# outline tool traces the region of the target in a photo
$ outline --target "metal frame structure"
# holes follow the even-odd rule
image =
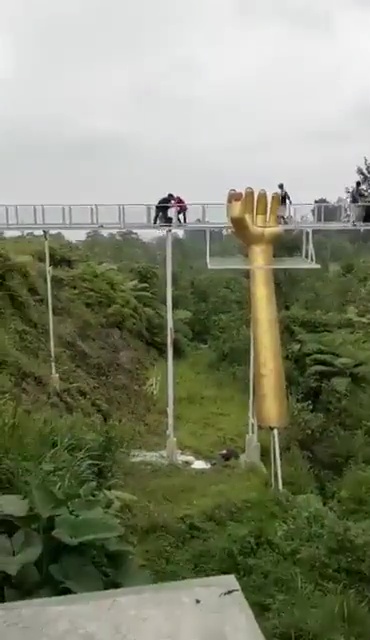
[[[65,231],[94,231],[109,232],[140,231],[165,232],[166,238],[166,296],[167,318],[167,418],[166,447],[168,459],[173,462],[177,462],[176,434],[174,420],[174,382],[173,349],[174,333],[172,295],[172,242],[173,232],[184,230],[205,231],[206,251],[206,263],[209,269],[247,270],[251,267],[243,256],[220,258],[212,257],[210,249],[210,230],[232,230],[227,222],[208,219],[216,213],[224,220],[224,203],[194,203],[188,206],[188,211],[196,213],[196,219],[185,226],[175,223],[170,227],[166,225],[152,225],[154,205],[0,205],[0,233],[42,232],[44,236],[50,346],[51,384],[58,389],[59,382],[55,354],[52,297],[52,267],[50,266],[49,237],[50,232]],[[325,221],[325,205],[321,204],[319,211],[315,204],[296,204],[291,207],[288,218],[288,224],[283,226],[284,231],[302,231],[302,255],[291,258],[276,258],[270,269],[285,269],[320,268],[316,261],[313,239],[313,230],[329,231],[370,229],[370,226],[352,220],[345,205],[338,207],[338,220]],[[251,332],[249,391],[249,405],[245,455],[253,461],[258,457],[258,430],[254,415],[254,399],[253,376],[254,370],[253,337]],[[278,430],[274,428],[271,432],[271,460],[272,482],[282,489],[282,477]],[[143,218],[138,219],[138,212],[144,213]],[[129,213],[134,216],[135,220],[129,221]],[[302,213],[308,209],[309,215]],[[255,453],[249,456],[251,449]],[[326,205],[332,209],[334,205]]]
[[[93,230],[112,231],[147,231],[159,229],[153,224],[155,204],[137,204],[0,204],[0,232],[22,231],[26,232],[45,231],[89,231]],[[339,230],[355,228],[369,228],[368,224],[363,224],[358,221],[358,214],[352,215],[347,202],[338,205],[303,203],[292,204],[287,212],[285,230],[307,229],[316,230]],[[188,223],[185,227],[190,230],[231,229],[230,225],[224,221],[224,203],[196,203],[188,203]],[[175,215],[173,227],[178,227]],[[335,219],[333,220],[333,205],[335,209]]]
[[[271,265],[273,269],[304,269],[320,268],[316,261],[316,257],[313,238],[313,229],[302,228],[304,229],[296,229],[294,233],[302,233],[302,246],[301,255],[283,258],[279,257],[275,258],[273,264]],[[228,256],[216,257],[212,256],[211,248],[210,229],[207,229],[205,233],[206,245],[206,259],[207,267],[212,270],[245,270],[250,268],[248,258],[242,254],[237,255],[232,257]],[[262,268],[271,268],[269,267],[259,267]]]

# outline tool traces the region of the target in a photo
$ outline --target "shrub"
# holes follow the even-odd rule
[[[95,484],[88,484],[80,490],[63,494],[42,484],[35,484],[27,497],[14,494],[0,495],[0,601],[5,602],[27,598],[43,597],[109,589],[147,582],[149,578],[135,563],[132,549],[126,542],[120,520],[120,513],[126,503],[133,500],[133,496],[117,491],[97,491]]]

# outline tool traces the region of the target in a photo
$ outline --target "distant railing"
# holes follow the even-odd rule
[[[38,229],[95,229],[102,228],[106,230],[133,229],[149,229],[153,227],[153,221],[155,210],[155,204],[78,204],[0,205],[0,231],[15,229],[33,230]],[[357,223],[361,224],[366,210],[370,204],[364,203],[354,207],[344,202],[339,204],[313,203],[294,203],[287,208],[285,217],[288,227],[322,228],[336,226],[342,229]],[[187,226],[192,228],[227,227],[225,203],[188,203],[187,220]],[[176,215],[173,215],[174,225],[177,225]]]

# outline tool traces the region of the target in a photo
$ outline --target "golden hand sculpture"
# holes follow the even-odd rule
[[[257,423],[260,427],[286,427],[288,420],[288,413],[284,366],[282,355],[278,315],[272,266],[273,258],[273,243],[282,232],[278,224],[278,211],[280,204],[279,194],[275,193],[272,195],[269,208],[266,191],[260,191],[256,199],[253,189],[247,188],[243,194],[234,190],[229,192],[227,202],[227,213],[235,234],[244,245],[250,262],[251,321],[254,350],[254,380],[255,408]]]

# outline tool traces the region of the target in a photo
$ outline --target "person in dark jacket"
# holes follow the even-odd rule
[[[172,193],[168,193],[167,196],[162,197],[157,203],[155,210],[155,215],[153,220],[153,224],[157,224],[159,220],[159,222],[163,224],[172,224],[172,218],[169,214],[169,210],[174,204],[175,197]]]
[[[280,195],[280,206],[278,212],[278,219],[280,223],[287,224],[288,222],[286,215],[287,208],[288,204],[291,204],[291,199],[289,194],[286,190],[283,183],[279,183],[278,187]]]
[[[362,188],[361,182],[359,179],[355,184],[354,188],[351,190],[350,199],[351,204],[357,205],[360,204],[362,199],[364,198],[365,194],[364,190]]]
[[[362,186],[361,181],[357,180],[350,194],[350,206],[351,218],[353,223],[360,222],[367,224],[370,222],[370,209],[369,204],[367,201],[367,196],[366,192]]]

